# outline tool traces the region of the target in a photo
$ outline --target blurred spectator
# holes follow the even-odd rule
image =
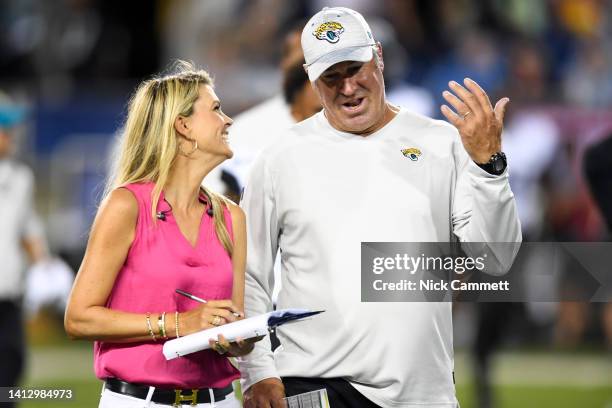
[[[406,49],[412,59],[410,69],[406,74],[406,78],[409,82],[424,85],[429,91],[438,94],[438,88],[432,88],[428,79],[433,71],[447,65],[454,50],[460,46],[465,32],[477,26],[477,22],[481,7],[473,0],[445,0],[431,1],[409,0],[386,0],[384,4],[386,9],[383,15],[390,21],[397,32],[399,41]]]
[[[591,193],[599,207],[608,227],[608,234],[612,233],[612,162],[609,157],[612,157],[612,133],[599,142],[595,143],[588,148],[585,153],[583,162],[585,175],[590,188]]]
[[[367,0],[310,0],[310,8],[307,14],[314,14],[325,7],[347,7],[358,11],[366,17],[376,15],[381,12],[382,7],[374,2]]]
[[[413,64],[408,71],[403,74],[413,81],[421,80],[422,66],[426,65],[424,54],[425,52],[426,33],[425,20],[420,14],[419,4],[426,4],[415,0],[385,0],[386,12],[385,17],[396,31],[397,40],[406,50],[408,54],[415,58],[416,68]],[[432,42],[431,37],[428,37],[428,42]],[[429,49],[430,53],[433,50]]]
[[[544,52],[538,46],[520,39],[511,49],[509,64],[509,74],[503,94],[510,97],[512,103],[507,116],[503,137],[503,148],[509,158],[511,168],[510,179],[516,199],[525,241],[537,241],[542,238],[541,231],[543,226],[546,204],[541,181],[548,171],[559,148],[560,130],[555,122],[542,109],[548,101],[550,89],[548,82],[548,63]]]
[[[154,2],[120,2],[114,1],[100,2],[93,0],[72,0],[55,2],[25,1],[3,1],[0,11],[0,74],[5,78],[24,78],[28,87],[37,89],[48,100],[61,101],[80,91],[80,81],[85,81],[88,90],[108,91],[109,82],[147,74],[158,67],[157,38],[154,29]],[[101,82],[107,86],[101,87]]]
[[[540,1],[534,2],[522,0],[507,0],[503,1],[494,1],[490,2],[493,9],[499,20],[503,22],[512,30],[531,37],[541,35],[546,29],[549,23],[548,5],[548,1]]]
[[[294,62],[294,64],[288,68],[285,74],[283,82],[283,94],[285,102],[289,105],[291,115],[295,123],[300,122],[310,117],[320,111],[322,107],[318,97],[315,92],[308,78],[303,66],[305,62],[303,58]]]
[[[563,82],[563,88],[565,96],[568,101],[580,106],[597,108],[606,107],[612,107],[612,41],[605,42],[595,38],[584,39],[578,49],[578,54],[575,60],[571,66]]]
[[[549,230],[547,238],[556,241],[568,242],[579,241],[597,241],[603,238],[601,221],[585,186],[580,160],[582,156],[581,147],[583,134],[577,132],[574,137],[563,142],[555,160],[556,165],[551,167],[551,175],[547,183],[549,202],[548,215],[546,224]],[[571,301],[577,298],[583,297],[586,290],[584,283],[576,272],[582,267],[571,260],[566,260],[560,267],[561,273],[557,289],[564,300],[557,304],[557,312],[551,335],[553,345],[567,349],[574,349],[587,340],[586,335],[597,320],[595,315],[600,306],[584,301]],[[600,342],[605,337],[599,336]]]
[[[238,202],[243,187],[250,172],[250,168],[258,154],[265,148],[273,144],[276,139],[282,137],[285,131],[294,124],[307,118],[320,111],[321,105],[318,97],[314,91],[303,66],[304,58],[301,46],[301,33],[305,22],[299,21],[285,36],[282,49],[282,55],[280,66],[283,73],[283,94],[275,96],[246,111],[235,117],[229,134],[230,142],[235,153],[233,158],[223,164],[221,177],[226,185],[226,195]],[[280,269],[280,256],[277,256],[274,268],[275,274],[275,285],[272,297],[274,303],[281,288]],[[278,343],[274,335],[272,344],[275,348]]]
[[[542,237],[545,202],[541,181],[552,165],[558,149],[559,137],[559,130],[556,124],[545,114],[537,110],[547,99],[547,67],[545,58],[538,48],[524,41],[518,41],[510,53],[509,74],[503,96],[510,96],[511,106],[506,117],[506,125],[502,136],[503,150],[508,155],[510,180],[516,200],[524,241],[539,241]],[[493,355],[509,336],[512,325],[525,320],[529,313],[538,315],[536,321],[549,320],[554,317],[555,309],[546,304],[541,308],[539,303],[530,304],[508,303],[499,302],[490,304],[478,303],[476,308],[477,314],[476,336],[474,345],[475,365],[475,380],[479,408],[488,408],[496,405],[492,387],[491,368]],[[541,256],[536,255],[531,259],[521,259],[521,264],[516,268],[542,268]],[[536,286],[525,281],[526,290]],[[527,277],[535,274],[525,273]]]
[[[599,32],[605,17],[605,8],[610,4],[605,0],[582,0],[578,1],[574,0],[559,0],[552,2],[555,12],[564,26],[571,32],[580,37],[589,37]]]
[[[302,66],[303,62],[303,55],[300,41],[301,31],[305,23],[298,21],[285,36],[282,45],[282,56],[279,64],[283,77],[284,95],[279,94],[236,116],[229,132],[230,142],[235,152],[234,157],[220,166],[222,173],[221,177],[226,183],[226,192],[232,198],[237,201],[253,161],[262,149],[269,145],[287,129],[293,124],[304,119],[320,110],[320,104],[312,89]],[[215,173],[211,173],[207,178],[208,183],[216,177]]]
[[[525,241],[537,241],[541,239],[546,205],[541,181],[551,166],[558,150],[559,138],[559,130],[555,122],[546,115],[535,111],[524,110],[510,116],[503,135],[503,149],[511,159],[512,167],[510,178],[516,197],[518,210]]]
[[[240,111],[269,96],[278,88],[278,75],[272,62],[278,55],[283,36],[282,30],[288,20],[295,17],[295,9],[299,13],[300,7],[281,0],[262,0],[254,2],[237,0],[215,1],[186,0],[179,2],[162,2],[165,6],[162,16],[162,26],[165,61],[177,58],[193,61],[215,73],[215,85],[222,93],[224,104],[229,112]]]
[[[506,65],[502,54],[495,41],[495,37],[493,33],[472,29],[468,29],[457,41],[457,47],[454,51],[438,64],[433,67],[425,81],[425,85],[434,95],[439,105],[444,103],[441,94],[448,86],[448,80],[454,80],[462,83],[464,77],[469,77],[478,83],[492,94],[497,94],[502,89],[506,75]]]
[[[435,115],[434,108],[434,99],[428,90],[420,86],[407,82],[405,78],[407,73],[410,69],[410,59],[404,47],[399,43],[394,27],[384,19],[376,18],[369,18],[371,28],[376,39],[381,42],[384,50],[384,64],[386,92],[388,100],[392,103],[419,114],[431,117]]]
[[[584,170],[591,193],[599,207],[608,227],[608,238],[612,232],[612,161],[609,160],[612,155],[612,133],[603,140],[589,147],[584,156]],[[602,322],[608,350],[612,351],[612,303],[608,303],[603,306],[602,315]]]
[[[545,104],[551,102],[551,94],[554,88],[551,88],[550,77],[550,67],[551,63],[546,51],[536,42],[535,42],[522,37],[514,40],[509,47],[509,74],[505,82],[503,92],[509,94],[513,101],[516,109],[530,110],[532,108],[540,107]]]
[[[30,263],[41,263],[47,256],[47,247],[41,223],[34,209],[34,177],[29,168],[11,158],[14,144],[15,128],[24,118],[25,112],[4,95],[0,93],[0,213],[0,248],[2,248],[2,279],[0,279],[0,349],[0,359],[2,366],[0,373],[0,386],[16,386],[23,371],[25,357],[22,306],[22,300],[24,293],[24,273],[26,268],[24,254]],[[13,407],[12,403],[4,406]]]

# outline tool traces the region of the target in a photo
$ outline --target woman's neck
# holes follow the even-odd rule
[[[164,197],[171,203],[174,211],[187,211],[195,206],[199,206],[199,192],[201,184],[204,178],[214,167],[214,165],[202,165],[201,163],[179,156],[176,161],[171,170],[164,188]]]

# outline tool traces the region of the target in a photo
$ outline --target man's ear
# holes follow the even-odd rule
[[[381,72],[384,72],[384,62],[383,55],[382,46],[380,42],[377,42],[376,45],[376,52],[378,56],[379,66]]]
[[[181,135],[185,137],[188,137],[190,131],[190,127],[189,123],[188,118],[187,118],[183,116],[178,116],[175,121],[174,123],[174,127],[177,132]]]
[[[312,88],[314,92],[321,101],[323,100],[321,93],[319,89],[320,78],[316,78],[318,79],[313,82],[308,81],[310,82],[309,83]]]

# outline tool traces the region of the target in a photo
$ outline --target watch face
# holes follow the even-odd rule
[[[494,162],[494,168],[496,172],[500,172],[504,170],[504,164],[503,159],[499,158]]]

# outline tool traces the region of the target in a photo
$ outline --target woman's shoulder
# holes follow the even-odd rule
[[[139,212],[138,201],[132,192],[125,188],[120,187],[113,190],[105,197],[100,206],[94,223],[92,236],[97,236],[114,237],[115,240],[121,240],[121,237],[126,237],[126,242],[132,242]]]
[[[226,205],[225,210],[229,213],[229,217],[227,217],[231,223],[231,235],[233,240],[244,240],[244,233],[246,226],[246,217],[244,211],[235,203],[228,199],[226,201]]]
[[[149,196],[155,186],[155,183],[150,181],[140,181],[142,182],[127,183],[120,186],[119,188],[127,189],[137,196],[145,195]]]
[[[221,203],[221,207],[223,208],[223,212],[225,217],[231,216],[231,220],[234,221],[237,219],[244,219],[245,215],[243,210],[229,198],[210,189],[203,187],[204,193],[212,198],[214,202]]]
[[[245,218],[245,214],[241,207],[230,200],[225,200],[226,209],[228,210],[231,216],[233,222],[240,221],[244,222]]]
[[[115,214],[119,217],[126,217],[137,216],[138,212],[138,202],[135,192],[125,186],[122,186],[111,191],[103,201],[100,210],[103,210],[107,212],[111,212]]]

